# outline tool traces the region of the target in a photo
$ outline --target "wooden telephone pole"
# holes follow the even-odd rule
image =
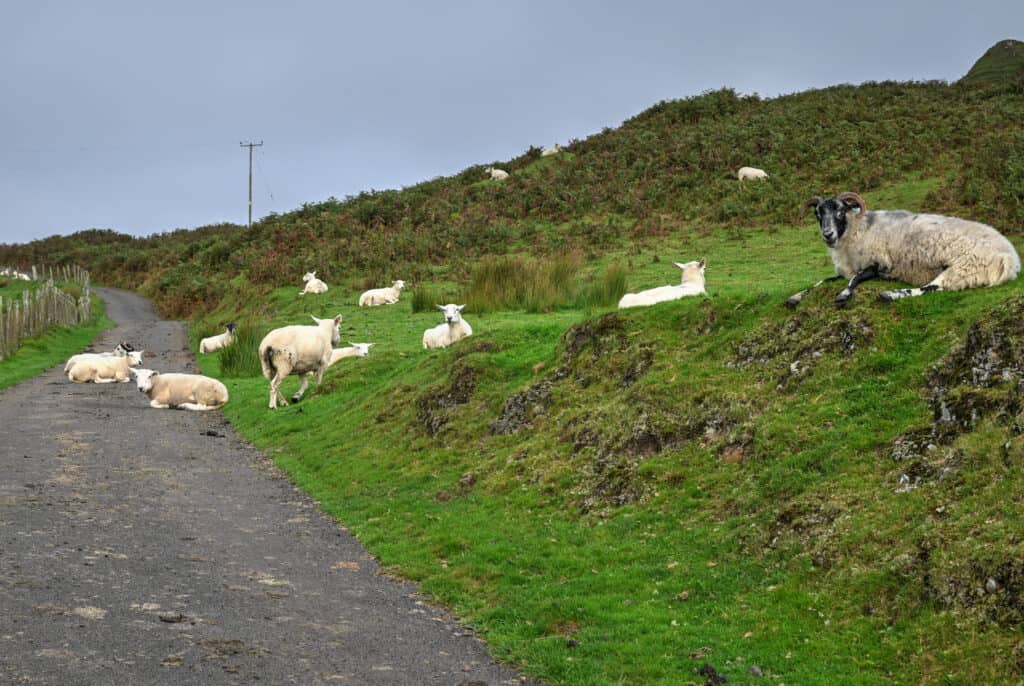
[[[251,228],[252,220],[252,180],[253,158],[253,148],[263,146],[263,140],[258,143],[248,142],[241,142],[240,147],[249,147],[249,161],[248,194],[248,228]]]

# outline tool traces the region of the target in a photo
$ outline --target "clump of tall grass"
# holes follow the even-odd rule
[[[417,313],[429,311],[433,311],[436,305],[452,302],[455,297],[451,292],[436,285],[418,284],[412,292],[411,302],[412,312]]]
[[[628,270],[624,264],[616,262],[611,264],[591,282],[585,284],[580,288],[575,301],[575,306],[582,309],[606,307],[616,305],[621,297],[626,293]]]
[[[577,279],[583,261],[578,253],[564,253],[543,259],[531,259],[520,256],[493,256],[483,258],[473,271],[464,299],[473,312],[487,312],[501,310],[524,310],[528,312],[540,312],[571,303],[575,294]]]
[[[220,357],[221,373],[226,378],[240,378],[258,376],[262,374],[258,351],[259,344],[262,339],[261,332],[251,324],[244,323],[237,326],[235,342],[217,353]]]

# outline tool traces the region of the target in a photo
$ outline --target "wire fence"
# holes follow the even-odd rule
[[[73,326],[81,324],[91,319],[89,273],[77,266],[50,267],[40,270],[33,266],[31,272],[31,280],[38,283],[38,287],[25,289],[18,297],[0,297],[0,360],[10,357],[18,350],[25,339],[40,334],[56,325]],[[81,290],[78,298],[55,286],[57,281],[67,284],[77,284]]]

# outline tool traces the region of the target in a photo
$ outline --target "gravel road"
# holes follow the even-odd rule
[[[267,458],[241,440],[218,412],[155,410],[133,384],[70,384],[60,366],[0,394],[0,684],[287,684],[488,685],[533,683],[490,659],[482,642],[443,611],[423,603],[414,585],[388,578],[358,542],[280,474]],[[111,349],[124,338],[147,351],[145,366],[162,371],[196,371],[183,323],[159,320],[147,300],[121,290],[95,289],[107,302],[108,316],[119,325],[97,340],[97,350]]]

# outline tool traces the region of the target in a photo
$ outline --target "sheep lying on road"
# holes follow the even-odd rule
[[[228,402],[228,392],[226,386],[218,380],[198,374],[170,373],[162,374],[150,369],[130,369],[135,378],[138,389],[150,398],[150,406],[157,409],[178,408],[199,411],[217,409]]]
[[[321,383],[324,372],[329,365],[333,346],[340,342],[340,324],[343,318],[340,314],[332,319],[320,319],[312,317],[316,325],[291,325],[272,330],[261,341],[258,350],[264,377],[270,382],[269,408],[275,409],[279,401],[283,406],[288,404],[279,388],[284,379],[293,374],[302,376],[301,386],[292,398],[292,402],[298,402],[308,387],[310,379],[315,375],[317,384]]]
[[[401,290],[404,288],[405,284],[404,280],[395,280],[391,287],[373,289],[368,290],[361,294],[358,303],[360,307],[365,306],[371,306],[393,304],[398,302]]]
[[[814,197],[805,204],[804,211],[813,207],[820,226],[821,234],[835,266],[836,276],[824,279],[787,299],[786,306],[795,307],[809,290],[825,282],[849,278],[848,284],[835,299],[836,306],[846,306],[858,283],[875,278],[898,280],[911,284],[913,288],[882,291],[878,298],[887,301],[922,295],[927,292],[1000,285],[1017,277],[1021,267],[1020,257],[1012,244],[992,226],[959,218],[902,211],[867,211],[865,200],[857,193],[847,192],[828,199]]]
[[[220,334],[204,338],[200,341],[199,350],[200,353],[211,353],[226,347],[234,343],[235,337],[236,326],[233,322],[226,325],[226,332]]]
[[[305,274],[302,279],[305,283],[304,290],[299,293],[301,295],[309,293],[312,294],[318,294],[325,293],[328,289],[326,283],[316,277],[316,272],[314,271]]]
[[[140,364],[143,351],[139,351],[133,351],[126,356],[92,357],[80,360],[73,363],[67,373],[69,380],[75,383],[93,382],[98,383],[129,382],[129,369],[134,364]]]
[[[682,270],[682,279],[680,285],[671,285],[658,287],[635,293],[627,293],[623,295],[618,304],[619,309],[624,308],[652,305],[656,303],[674,300],[689,296],[698,295],[706,293],[704,273],[705,269],[705,260],[683,263],[672,263]]]
[[[461,312],[465,305],[448,304],[443,306],[437,304],[436,307],[444,313],[445,323],[426,330],[423,335],[422,341],[424,349],[444,348],[461,339],[472,335],[472,329],[468,322],[461,317]]]
[[[349,357],[364,357],[368,356],[369,350],[375,343],[350,343],[350,347],[338,348],[333,349],[331,355],[328,366],[333,365],[340,360]]]
[[[73,355],[68,359],[63,370],[67,373],[73,365],[77,362],[95,358],[128,357],[130,366],[141,366],[142,362],[142,351],[135,351],[131,344],[127,341],[120,341],[112,352],[90,353],[81,353]]]

